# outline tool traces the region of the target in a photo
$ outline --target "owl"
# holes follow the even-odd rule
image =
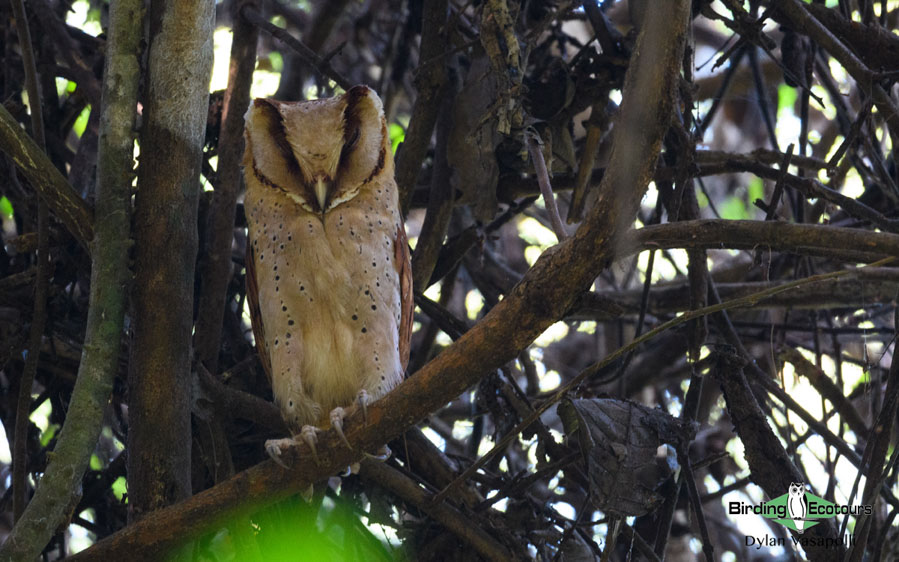
[[[400,209],[392,154],[381,100],[372,89],[358,85],[338,97],[291,103],[256,98],[246,114],[246,148],[243,162],[246,184],[245,209],[248,227],[247,259],[247,294],[256,346],[273,390],[274,400],[290,429],[309,445],[316,459],[316,433],[331,423],[345,443],[342,420],[350,411],[384,395],[402,381],[409,356],[413,305],[410,257]],[[265,448],[276,461],[284,448],[297,444],[293,438],[268,441]]]

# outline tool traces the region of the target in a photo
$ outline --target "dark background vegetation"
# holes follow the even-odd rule
[[[103,29],[96,37],[72,21],[66,1],[16,0],[0,5],[0,150],[0,416],[10,448],[0,481],[0,560],[58,559],[96,543],[75,557],[102,560],[180,558],[201,560],[354,559],[378,560],[811,559],[893,560],[899,539],[895,435],[899,374],[892,352],[899,273],[887,259],[899,255],[896,86],[899,64],[896,2],[867,0],[830,2],[453,0],[151,2],[90,0],[87,19]],[[397,150],[396,173],[411,242],[417,308],[408,380],[361,418],[348,420],[349,451],[329,434],[322,437],[320,465],[303,449],[287,456],[291,471],[265,460],[263,441],[286,434],[254,350],[245,309],[245,222],[241,201],[242,126],[254,70],[281,74],[274,97],[285,101],[328,96],[361,82],[379,91]],[[871,516],[828,519],[803,534],[816,540],[854,535],[855,545],[793,547],[788,529],[753,515],[728,516],[723,498],[756,502],[785,494],[792,481],[835,503],[874,505]],[[394,454],[386,463],[363,458],[359,474],[334,480],[316,522],[296,494],[389,442]],[[208,93],[213,28],[233,29],[228,90]],[[787,538],[786,553],[746,546],[746,534]]]

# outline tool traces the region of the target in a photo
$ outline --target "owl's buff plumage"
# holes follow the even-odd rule
[[[366,87],[355,87],[342,96],[309,102],[287,103],[256,99],[247,114],[247,146],[244,162],[247,191],[245,205],[248,227],[248,296],[253,314],[253,327],[262,362],[271,380],[274,398],[290,428],[295,432],[308,425],[323,425],[335,407],[338,427],[342,409],[353,404],[361,393],[373,401],[401,382],[408,356],[411,321],[411,284],[408,252],[398,202],[392,160],[381,103],[376,94]],[[309,441],[310,430],[303,431]]]

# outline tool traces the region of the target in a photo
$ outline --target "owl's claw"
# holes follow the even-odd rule
[[[390,457],[392,453],[391,449],[385,444],[380,448],[376,454],[364,453],[366,457],[383,462],[387,461]]]
[[[331,425],[345,445],[352,450],[353,449],[346,437],[343,430],[343,420],[346,416],[346,413],[344,409],[340,407],[335,407],[330,413],[330,421]]]
[[[317,454],[316,445],[318,441],[317,436],[318,428],[310,425],[304,425],[301,429],[300,436],[305,443],[309,446],[314,461],[316,465],[320,464],[319,458]]]
[[[357,394],[356,401],[363,414],[363,419],[366,424],[368,421],[368,417],[367,406],[370,401],[370,397],[365,389],[361,389]]]
[[[297,442],[292,438],[281,438],[283,439],[269,440],[265,441],[265,450],[271,459],[283,468],[287,469],[291,468],[282,460],[281,455],[282,451],[297,445]]]

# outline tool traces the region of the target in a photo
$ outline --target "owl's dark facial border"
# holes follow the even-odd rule
[[[345,143],[341,156],[339,171],[347,171],[354,163],[356,168],[370,167],[370,172],[364,177],[355,177],[355,185],[346,185],[349,190],[355,189],[369,182],[381,172],[386,164],[388,145],[386,122],[381,109],[376,106],[375,93],[367,86],[359,85],[353,87],[344,94],[346,105],[344,112],[344,135]],[[359,150],[363,158],[371,158],[373,145],[378,147],[377,159],[372,159],[367,162],[349,162]],[[370,113],[363,123],[363,115],[366,111]]]
[[[273,100],[263,99],[256,99],[253,106],[266,113],[268,120],[268,134],[278,148],[280,153],[284,160],[284,163],[290,175],[302,179],[302,174],[299,163],[298,163],[287,139],[285,127],[284,118]]]

